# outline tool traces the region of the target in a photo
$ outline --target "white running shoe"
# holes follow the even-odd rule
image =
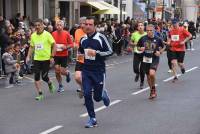
[[[172,72],[171,68],[169,71],[168,69],[168,73],[172,73]]]

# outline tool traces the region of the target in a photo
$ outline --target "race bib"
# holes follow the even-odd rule
[[[89,56],[88,53],[88,49],[84,49],[85,55],[85,59],[91,60],[95,60],[96,58],[96,56]]]
[[[64,44],[56,44],[56,51],[63,51],[63,48]]]
[[[35,44],[35,50],[43,50],[44,48],[43,44]]]
[[[152,63],[152,58],[146,57],[147,56],[143,56],[143,62],[146,63]]]
[[[172,41],[179,41],[179,35],[172,35],[171,38]]]

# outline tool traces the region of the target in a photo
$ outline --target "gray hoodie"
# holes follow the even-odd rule
[[[16,72],[14,71],[16,71],[16,67],[15,64],[17,61],[13,59],[13,57],[10,53],[6,52],[5,52],[2,57],[3,60],[5,65],[5,69],[6,73]]]

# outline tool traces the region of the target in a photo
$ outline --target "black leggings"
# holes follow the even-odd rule
[[[48,71],[49,73],[50,61],[48,60],[46,61],[34,61],[34,77],[35,81],[39,81],[40,79],[40,75],[42,72],[42,80],[46,82],[49,82]]]
[[[134,72],[136,75],[140,75],[140,79],[142,84],[144,82],[145,72],[144,74],[142,67],[141,69],[141,64],[143,59],[143,55],[141,54],[134,53],[133,68]]]
[[[168,64],[169,69],[172,69],[171,56],[171,51],[169,50],[167,50],[167,54]]]

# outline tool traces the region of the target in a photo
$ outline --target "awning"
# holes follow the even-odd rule
[[[102,1],[97,1],[99,2],[87,2],[88,4],[96,8],[96,9],[100,9],[92,14],[120,14],[120,9],[106,2]],[[122,14],[126,14],[126,12],[122,11]]]
[[[87,2],[87,3],[95,8],[101,10],[105,10],[110,8],[108,7],[104,4],[103,4],[100,2]]]
[[[93,13],[94,14],[120,14],[120,10],[110,9],[106,9],[108,10],[99,10]],[[126,12],[122,11],[122,14],[126,14]]]

